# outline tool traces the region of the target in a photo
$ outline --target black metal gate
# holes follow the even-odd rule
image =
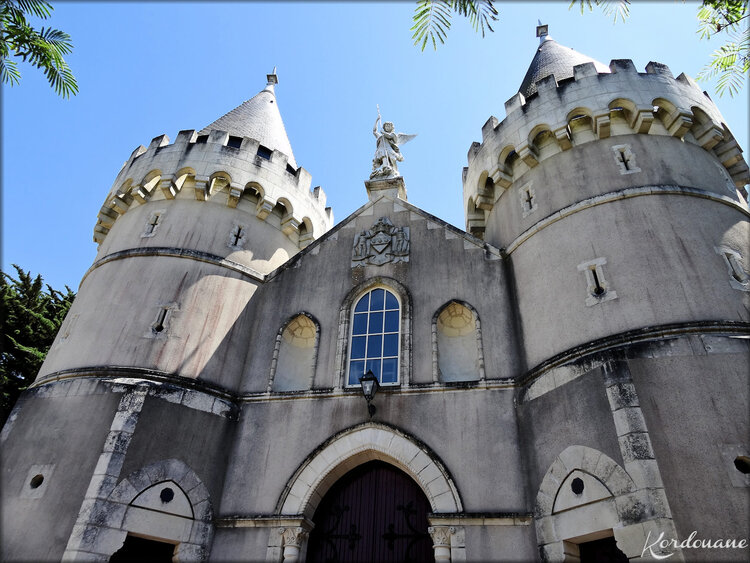
[[[427,517],[430,507],[426,497],[417,484],[402,471],[384,462],[372,461],[359,466],[348,473],[332,486],[319,505],[313,518],[315,526],[309,537],[307,556],[308,563],[339,562],[395,562],[434,561],[432,542],[427,530]]]

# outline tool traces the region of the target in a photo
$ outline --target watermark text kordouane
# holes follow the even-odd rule
[[[749,545],[747,539],[704,539],[696,538],[698,531],[693,531],[688,538],[680,541],[675,538],[664,538],[664,532],[661,532],[659,536],[655,540],[651,541],[651,531],[649,531],[641,554],[641,558],[648,552],[654,559],[666,559],[675,554],[667,550],[682,549],[746,549]]]

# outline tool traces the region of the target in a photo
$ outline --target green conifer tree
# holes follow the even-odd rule
[[[67,285],[64,292],[58,291],[43,283],[42,277],[38,274],[35,278],[29,273],[14,264],[17,274],[17,279],[0,271],[0,424],[4,423],[20,394],[25,389],[33,382],[58,331],[75,297],[74,293]]]

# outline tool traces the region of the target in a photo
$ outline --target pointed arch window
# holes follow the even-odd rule
[[[378,287],[367,292],[356,301],[352,315],[350,342],[350,352],[347,385],[352,386],[359,385],[359,379],[371,369],[382,385],[394,385],[399,383],[400,323],[401,304],[397,296],[383,287]]]

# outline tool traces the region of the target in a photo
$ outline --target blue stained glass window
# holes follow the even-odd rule
[[[348,385],[359,385],[359,378],[370,369],[383,385],[398,383],[400,328],[400,304],[395,295],[386,289],[376,288],[361,297],[355,304],[352,325]]]
[[[380,374],[381,360],[367,360],[366,367],[367,371],[372,371],[375,376],[380,380]]]
[[[367,334],[367,320],[368,316],[365,312],[365,314],[355,314],[353,324],[353,335]]]
[[[395,311],[389,311],[385,313],[385,323],[384,332],[397,332],[399,324],[399,311],[397,310]]]
[[[383,360],[382,369],[382,383],[395,383],[397,380],[397,367],[398,358],[388,358]]]
[[[369,318],[369,326],[368,333],[383,333],[383,312],[371,312]]]
[[[382,289],[376,289],[371,292],[371,296],[370,311],[376,311],[383,310],[384,306],[384,295],[385,291]]]
[[[382,335],[372,335],[368,337],[367,356],[369,358],[376,358],[382,356]]]
[[[396,333],[394,334],[385,334],[383,344],[383,356],[387,357],[392,356],[398,356],[398,339],[399,335]]]
[[[364,296],[358,301],[358,302],[355,308],[355,312],[366,312],[368,311],[369,303],[369,294],[368,294]]]
[[[363,376],[365,372],[364,368],[365,362],[363,361],[352,361],[350,365],[348,385],[359,385],[359,379]]]
[[[352,338],[352,351],[351,355],[352,359],[360,359],[365,357],[366,337],[362,336],[357,336]]]

